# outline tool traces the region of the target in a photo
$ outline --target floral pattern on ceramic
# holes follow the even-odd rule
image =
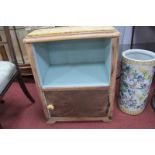
[[[148,65],[142,63],[132,64],[131,61],[129,63],[125,58],[121,58],[123,59],[122,62],[121,79],[120,86],[120,99],[119,106],[121,110],[129,114],[134,115],[141,113],[144,109],[146,105],[147,101],[148,93],[152,82],[154,71],[154,65],[153,63]]]

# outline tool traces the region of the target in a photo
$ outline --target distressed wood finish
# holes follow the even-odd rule
[[[1,35],[0,37],[0,59],[1,57],[0,61],[1,59],[7,61],[9,60],[7,55],[6,52],[4,45],[8,42],[4,41],[2,41]]]
[[[118,37],[119,35],[119,33],[115,28],[111,27],[60,27],[62,28],[58,28],[52,29],[51,28],[51,32],[50,30],[48,35],[48,31],[47,29],[47,33],[45,29],[42,33],[42,30],[36,30],[37,32],[36,34],[35,31],[29,34],[24,40],[25,44],[26,43],[43,42],[50,41],[67,40],[76,39],[81,39],[98,38],[109,38]],[[59,30],[57,31],[56,29],[57,29]],[[66,33],[65,31],[66,28]]]
[[[25,44],[26,49],[29,60],[31,65],[32,71],[36,84],[40,97],[43,104],[42,104],[45,115],[48,120],[49,116],[49,113],[47,109],[46,102],[46,100],[43,92],[42,92],[39,80],[39,78],[36,68],[36,64],[35,59],[32,52],[32,44]]]
[[[23,41],[26,43],[39,42],[54,41],[63,40],[78,39],[82,39],[97,38],[104,38],[115,37],[120,34],[116,32],[114,33],[109,33],[111,34],[107,33],[106,34],[104,33],[100,33],[96,34],[98,33],[90,34],[81,34],[71,35],[55,36],[40,37],[34,38],[36,37],[32,38],[34,37],[30,38],[27,38]]]
[[[112,41],[112,58],[111,73],[111,77],[110,82],[111,80],[109,95],[109,99],[110,105],[108,115],[110,117],[112,117],[113,105],[115,101],[115,91],[116,79],[117,69],[118,53],[118,49],[119,39],[117,38],[113,38]]]
[[[109,104],[109,97],[108,90],[100,91],[102,90],[91,90],[85,91],[77,90],[79,91],[74,91],[50,92],[46,92],[45,95],[47,102],[48,105],[53,104],[54,108],[54,110],[49,110],[51,117],[93,117],[106,116]]]
[[[98,38],[107,38],[111,37],[110,38],[118,36],[119,34],[118,32],[114,32],[112,33],[98,33],[86,34],[82,34],[78,33],[80,34],[65,35],[60,36],[56,35],[54,36],[38,37],[25,38],[24,41],[26,43],[42,42],[53,41],[66,40],[79,39],[83,38],[83,39]]]
[[[23,65],[19,65],[20,73],[21,71],[22,76],[27,76],[32,75],[32,70],[30,66],[30,64],[27,64]]]
[[[57,122],[66,122],[79,121],[79,122],[86,121],[100,121],[107,122],[111,122],[111,118],[107,117],[109,116],[102,117],[104,116],[100,117],[53,117],[48,119],[47,123],[49,124],[53,124]]]
[[[56,91],[71,91],[74,90],[72,91],[77,90],[83,91],[94,90],[100,90],[104,91],[105,90],[109,90],[109,86],[101,87],[103,86],[99,87],[67,87],[53,88],[48,88],[44,89],[46,88],[42,89],[43,92]]]
[[[4,45],[0,45],[0,53],[2,60],[7,61],[9,60],[7,55],[5,49]]]
[[[116,80],[118,52],[119,33],[116,29],[115,31],[99,32],[76,33],[68,34],[69,33],[44,36],[37,36],[33,37],[27,36],[24,40],[25,44],[32,70],[34,76],[38,91],[40,95],[43,106],[44,112],[48,120],[47,123],[54,123],[58,121],[102,121],[107,122],[111,121],[113,108],[113,105],[115,101],[115,84]],[[36,42],[40,42],[55,41],[62,40],[81,39],[85,39],[87,38],[111,38],[112,42],[112,52],[111,69],[110,86],[102,87],[73,87],[69,88],[69,87],[65,88],[61,87],[57,88],[42,88],[39,79],[39,75],[36,68],[36,61],[32,51],[32,44]]]

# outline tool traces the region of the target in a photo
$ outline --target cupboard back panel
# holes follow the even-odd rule
[[[102,63],[106,61],[108,56],[111,52],[111,40],[109,39],[80,39],[78,40],[70,40],[60,41],[37,43],[33,43],[34,47],[39,55],[41,55],[41,52],[46,51],[48,54],[46,56],[50,61],[50,65],[59,65],[77,63]],[[44,47],[44,51],[43,49]]]

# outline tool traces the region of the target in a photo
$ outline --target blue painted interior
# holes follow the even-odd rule
[[[108,86],[108,76],[106,76],[107,72],[106,73],[105,65],[102,63],[93,63],[89,64],[79,64],[61,65],[55,65],[50,68],[47,73],[47,75],[45,79],[44,88],[51,87],[70,87],[75,86],[73,87],[91,86],[100,86],[105,85],[103,86]]]
[[[43,48],[45,47],[38,45],[40,46],[32,46],[33,52],[33,54],[35,58],[37,71],[39,75],[40,82],[43,87],[44,83],[44,80],[47,72],[50,67],[50,60],[48,54],[49,56],[49,54],[46,49],[47,48]]]
[[[44,88],[55,87],[72,87],[95,86],[108,86],[110,82],[111,59],[111,39],[80,39],[78,40],[73,40],[59,41],[51,42],[33,43],[33,53],[36,60],[37,69],[42,87]]]

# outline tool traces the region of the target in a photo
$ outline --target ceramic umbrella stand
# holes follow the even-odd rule
[[[140,114],[145,108],[147,101],[148,94],[149,92],[153,77],[154,72],[155,60],[155,53],[151,52],[151,51],[136,49],[131,49],[133,50],[128,50],[122,53],[122,67],[121,74],[120,91],[120,95],[119,106],[122,111],[129,114],[134,115]]]

